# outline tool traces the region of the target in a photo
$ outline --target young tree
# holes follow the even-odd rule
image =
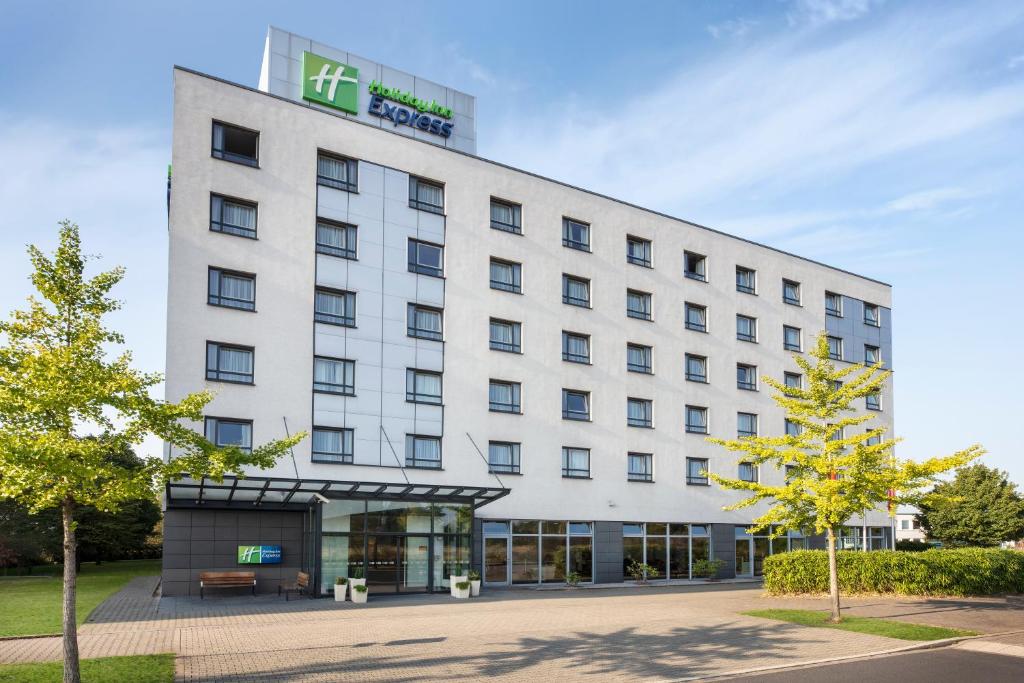
[[[757,465],[768,463],[787,472],[783,485],[775,486],[708,474],[725,489],[748,492],[749,496],[725,509],[741,509],[763,502],[770,504],[768,511],[754,520],[755,531],[771,527],[775,535],[791,530],[813,529],[827,536],[832,622],[839,622],[841,617],[836,557],[837,531],[852,517],[887,503],[916,502],[922,488],[934,482],[937,475],[971,461],[983,452],[978,444],[946,457],[932,458],[921,463],[897,460],[894,454],[895,439],[881,440],[886,430],[880,427],[865,430],[853,429],[875,418],[872,414],[853,415],[852,402],[880,392],[891,373],[879,365],[868,367],[851,365],[838,369],[830,358],[826,335],[820,334],[808,358],[793,356],[807,378],[804,388],[792,388],[767,375],[762,381],[777,391],[772,397],[799,431],[797,435],[748,437],[732,440],[708,438],[712,442],[743,455],[742,461]]]
[[[177,404],[153,400],[148,391],[162,380],[159,374],[134,371],[128,351],[109,359],[105,348],[124,343],[121,335],[104,327],[103,317],[121,306],[107,295],[124,276],[121,267],[87,278],[77,225],[65,220],[60,231],[59,245],[52,258],[33,246],[28,249],[34,270],[30,279],[41,298],[29,297],[27,310],[14,311],[8,320],[0,322],[0,498],[12,498],[33,512],[59,507],[63,532],[63,608],[64,682],[73,683],[80,681],[76,625],[76,507],[86,504],[102,511],[116,511],[124,501],[153,495],[155,487],[182,473],[219,479],[228,473],[242,475],[244,466],[268,467],[304,434],[266,444],[247,453],[236,447],[216,448],[186,424],[202,420],[204,406],[213,398],[207,391],[189,395]],[[147,434],[154,434],[178,447],[183,455],[169,464],[152,458],[136,469],[109,457],[141,442]]]
[[[996,546],[1005,541],[1015,541],[1024,536],[1024,501],[1006,473],[979,463],[957,470],[954,480],[940,483],[919,503],[921,525],[929,537],[949,546]]]

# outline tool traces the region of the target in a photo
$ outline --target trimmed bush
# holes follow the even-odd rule
[[[1011,550],[970,548],[966,549],[932,549],[922,552],[886,551],[839,551],[837,560],[840,591],[845,594],[872,593],[907,595],[939,595],[958,596],[1024,593],[1024,553]],[[802,550],[772,555],[764,560],[765,589],[774,594],[828,593],[828,552],[820,550]]]

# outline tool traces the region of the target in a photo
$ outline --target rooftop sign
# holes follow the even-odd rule
[[[303,53],[302,70],[302,98],[332,107],[354,114],[358,114],[358,69],[320,56],[307,51]]]

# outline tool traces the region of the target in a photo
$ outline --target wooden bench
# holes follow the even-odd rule
[[[278,585],[278,597],[283,591],[288,602],[290,592],[295,592],[301,595],[305,593],[312,599],[312,595],[309,589],[310,574],[301,571],[297,573],[296,581],[282,583]]]
[[[255,572],[200,572],[200,595],[202,600],[204,597],[204,589],[207,587],[225,588],[234,587],[251,587],[252,593],[255,596],[256,583]]]

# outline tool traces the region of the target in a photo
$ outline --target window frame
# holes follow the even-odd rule
[[[802,329],[791,325],[783,324],[783,349],[786,351],[790,351],[802,353],[803,352],[802,343],[803,339],[802,334]],[[791,345],[786,338],[787,334],[790,330],[796,331],[798,342],[796,346]]]
[[[350,260],[357,260],[358,236],[358,226],[317,216],[315,234],[315,253]],[[346,243],[354,243],[354,246],[343,249],[338,247],[320,242],[319,237],[321,224],[331,228],[344,230],[346,234]]]
[[[627,342],[627,372],[631,372],[641,374],[653,375],[653,347],[651,346],[631,342]],[[631,364],[629,357],[631,350],[642,350],[646,363],[645,365],[639,365]]]
[[[844,354],[844,342],[843,338],[830,335],[826,335],[826,338],[829,344],[829,359],[842,361]],[[831,343],[833,340],[838,342],[838,354],[834,354],[832,350],[832,345]]]
[[[738,363],[736,364],[737,370],[737,388],[746,391],[758,391],[757,370],[757,366],[749,363]],[[741,368],[745,370],[749,370],[754,380],[750,382],[742,381],[740,380],[739,373]]]
[[[314,355],[312,389],[313,393],[343,396],[355,396],[355,382],[356,360],[322,355]],[[344,364],[345,369],[343,374],[347,375],[349,366],[351,370],[352,381],[351,385],[330,383],[326,382],[317,382],[316,377],[316,365],[318,360]],[[340,390],[335,390],[330,387],[340,387]]]
[[[406,448],[405,463],[404,467],[408,469],[423,469],[438,470],[443,469],[443,448],[442,437],[434,435],[414,434],[406,433]],[[418,440],[429,440],[437,443],[437,450],[438,456],[437,460],[419,459],[415,457],[415,445]],[[432,465],[416,464],[421,462],[426,463],[436,463],[436,465]]]
[[[737,480],[738,480],[750,483],[759,483],[759,468],[757,464],[747,461],[743,461],[738,464]],[[751,474],[751,478],[747,478],[743,476],[744,468],[748,468],[748,470]]]
[[[210,191],[210,210],[209,231],[215,233],[248,239],[257,240],[259,228],[259,206],[258,202]],[[239,226],[228,224],[228,229],[224,229],[223,206],[225,201],[236,205],[243,206],[253,209],[255,216],[254,222],[256,227],[250,229]],[[220,215],[215,218],[215,206],[216,200],[220,200]]]
[[[882,397],[880,392],[877,392],[865,395],[865,408],[872,411],[881,412],[882,410]]]
[[[522,326],[521,322],[492,317],[489,320],[488,331],[489,349],[500,352],[522,354]],[[496,341],[491,334],[493,324],[511,325],[512,337],[512,342],[508,343],[509,348],[504,348],[505,342]]]
[[[314,322],[318,323],[351,328],[356,328],[356,309],[357,299],[356,292],[320,286],[316,286],[314,290]],[[346,309],[346,315],[338,315],[330,313],[318,312],[316,308],[316,293],[322,293],[337,296],[342,296],[345,300],[347,310],[349,301],[351,301],[351,316]]]
[[[867,302],[863,302],[863,324],[877,328],[881,328],[881,306]],[[873,320],[868,317],[868,310],[874,310],[875,315]]]
[[[743,314],[736,314],[736,319],[737,323],[736,330],[736,340],[743,341],[749,343],[758,343],[758,319],[755,317]],[[751,321],[754,334],[750,335],[741,334],[739,327],[739,323],[741,319]]]
[[[513,234],[522,235],[522,205],[492,196],[490,199],[489,207],[494,204],[498,204],[512,209],[514,224],[506,224],[499,221],[495,221],[492,213],[490,219],[490,228],[493,229]]]
[[[591,449],[578,447],[570,447],[562,446],[562,477],[573,479],[591,479]],[[587,469],[583,470],[579,468],[572,468],[568,467],[569,463],[568,455],[570,451],[586,453]],[[585,474],[578,474],[581,472],[585,472]]]
[[[647,268],[653,268],[653,259],[652,255],[653,249],[653,241],[649,239],[627,234],[626,238],[627,244],[626,257],[627,263]],[[638,244],[643,246],[644,256],[643,258],[635,256],[631,253],[631,247],[633,243]]]
[[[311,431],[311,462],[319,464],[354,464],[354,428],[333,427],[314,425]],[[340,433],[342,449],[339,455],[315,450],[315,434],[319,431]],[[346,446],[350,446],[351,450],[346,453]]]
[[[260,131],[235,124],[228,123],[217,119],[212,119],[211,134],[211,157],[233,163],[254,168],[260,168],[260,140],[261,136]],[[219,150],[216,147],[216,130],[217,126],[233,129],[245,133],[250,133],[255,135],[255,157],[250,157],[229,152],[226,152],[223,148]]]
[[[825,293],[825,311],[827,316],[830,316],[840,318],[844,317],[843,310],[843,298],[841,294],[826,290]],[[836,308],[830,308],[829,303],[833,298],[838,304]]]
[[[751,268],[739,265],[736,265],[736,291],[747,294],[753,295],[757,296],[757,271]],[[751,279],[752,283],[749,287],[740,283],[740,278],[741,274],[749,274]]]
[[[566,216],[562,216],[562,246],[587,253],[592,253],[592,233],[592,224]],[[585,241],[578,241],[571,238],[570,224],[577,225],[585,229]]]
[[[233,418],[220,416],[204,415],[204,429],[203,436],[218,448],[235,447],[239,448],[242,452],[251,453],[252,449],[253,433],[253,427],[254,423],[252,419]],[[232,444],[223,444],[219,443],[219,427],[221,423],[227,423],[244,425],[248,426],[249,446],[236,446]],[[210,439],[207,435],[209,434],[209,426],[212,421],[214,424],[214,439]]]
[[[588,422],[592,421],[591,392],[582,390],[562,388],[562,419],[571,421],[582,422]],[[582,396],[585,402],[585,412],[574,411],[569,409],[569,399],[570,395]]]
[[[445,191],[445,184],[410,174],[409,177],[409,207],[413,209],[427,212],[439,215],[445,215],[445,204],[446,200]],[[441,205],[439,206],[422,201],[419,197],[418,188],[420,184],[437,188],[441,190]]]
[[[316,181],[318,186],[323,186],[351,193],[358,193],[358,181],[359,177],[358,168],[359,163],[357,159],[338,154],[321,149],[317,149],[317,176]],[[348,179],[344,182],[328,176],[321,175],[319,169],[319,163],[320,157],[326,157],[337,161],[344,162],[346,166],[346,175]]]
[[[786,371],[784,371],[783,382],[784,386],[788,388],[802,390],[803,388],[803,374]],[[788,380],[791,376],[797,378],[798,384],[799,385],[795,386],[788,384]]]
[[[581,308],[592,309],[593,299],[590,279],[564,273],[562,275],[562,303],[568,305]],[[587,294],[587,298],[585,303],[579,303],[581,300],[570,297],[568,293],[568,287],[569,281],[574,281],[586,284]]]
[[[489,378],[488,383],[488,412],[522,415],[522,386],[521,382]],[[496,403],[491,400],[490,392],[491,386],[496,384],[499,385],[506,385],[510,388],[513,402],[508,405],[510,409],[505,409],[497,406],[502,406],[506,404]]]
[[[488,473],[497,474],[513,474],[517,475],[521,474],[521,442],[515,442],[496,440],[492,440],[488,442]],[[509,447],[510,465],[496,465],[491,458],[491,448],[495,446],[505,446]]]
[[[800,282],[786,278],[782,278],[782,299],[785,304],[797,306],[802,306],[802,285]],[[787,285],[791,285],[795,287],[796,293],[796,299],[788,297],[786,291]]]
[[[522,263],[491,256],[489,262],[489,277],[490,289],[523,295],[522,282]],[[512,275],[512,285],[493,279],[493,265],[510,266]]]
[[[407,337],[432,341],[444,342],[444,309],[433,306],[411,302],[407,302]],[[415,326],[416,314],[420,310],[437,313],[441,323],[441,329],[437,332],[421,328]]]
[[[407,368],[406,381],[406,402],[418,404],[441,406],[443,405],[443,372],[413,368]],[[420,394],[416,388],[416,380],[419,375],[438,377],[439,382],[439,386],[441,393],[437,395],[425,394]]]
[[[709,409],[705,406],[701,406],[686,404],[684,407],[684,416],[685,432],[689,434],[702,434],[706,435],[710,433],[709,424]],[[690,421],[690,417],[691,411],[698,411],[703,417],[703,425],[696,425]]]
[[[704,333],[708,333],[708,308],[707,306],[687,301],[684,304],[684,327],[688,330]],[[690,309],[698,310],[703,313],[703,325],[699,326],[691,323],[689,315]]]
[[[409,237],[408,240],[407,250],[408,262],[407,264],[408,272],[444,279],[445,264],[445,247],[444,245]],[[439,250],[440,254],[439,262],[441,266],[437,267],[423,264],[420,261],[420,247],[427,247]]]
[[[691,464],[703,463],[701,470],[708,473],[710,470],[709,466],[710,462],[708,458],[691,457],[687,456],[685,460],[686,472],[686,485],[699,486],[710,486],[710,477],[706,474],[702,476],[691,474]]]
[[[881,353],[881,349],[878,345],[864,344],[864,364],[867,365],[872,366],[882,361]],[[869,359],[869,350],[873,350],[875,357],[873,361]]]
[[[653,453],[639,452],[628,451],[627,454],[627,481],[634,482],[638,482],[653,483],[654,479],[653,466]],[[634,458],[639,458],[645,465],[640,472],[634,472],[632,466]]]
[[[708,384],[708,357],[698,354],[684,353],[684,373],[686,381]],[[691,374],[689,363],[691,359],[701,361],[703,368],[703,375]]]
[[[566,362],[589,365],[592,365],[591,354],[591,335],[587,334],[574,332],[566,330],[562,330],[562,360]],[[585,359],[581,359],[578,355],[569,353],[567,341],[569,337],[574,337],[582,339],[586,341],[587,353]]]
[[[212,381],[244,385],[254,385],[255,361],[255,352],[254,347],[245,345],[207,340],[206,345],[206,366],[205,377],[206,381]],[[218,375],[225,373],[219,369],[220,363],[220,349],[225,349],[248,352],[250,356],[250,363],[251,371],[248,375],[248,379],[227,379]],[[209,363],[211,346],[217,349],[217,362],[216,367],[211,369]],[[234,373],[229,372],[225,374],[245,376],[245,373]]]
[[[701,282],[707,282],[707,256],[699,253],[688,250],[684,250],[684,276],[685,278]],[[691,257],[696,257],[699,261],[701,265],[701,273],[696,270],[691,270],[689,261]]]
[[[758,414],[741,411],[737,411],[737,438],[747,438],[759,436],[759,418]],[[753,431],[740,429],[740,423],[743,418],[752,418]]]
[[[627,426],[631,427],[647,429],[653,429],[653,400],[636,397],[627,397]],[[640,403],[644,405],[644,412],[648,417],[644,420],[634,420],[630,415],[629,407],[632,402]]]
[[[208,266],[207,289],[207,304],[216,307],[248,312],[256,312],[256,283],[257,277],[255,273],[248,273],[215,266]],[[246,279],[251,280],[252,284],[253,296],[251,302],[246,302],[246,300],[234,299],[219,293],[221,285],[221,276],[226,275],[240,279]],[[212,275],[215,271],[218,275],[218,293],[215,295],[210,291]],[[251,307],[247,306],[237,306],[221,303],[225,299],[249,303],[251,303]]]
[[[651,293],[629,288],[626,289],[626,315],[630,318],[647,321],[653,321],[653,296]],[[639,297],[640,301],[645,305],[646,310],[642,309],[638,310],[630,307],[631,297]]]

